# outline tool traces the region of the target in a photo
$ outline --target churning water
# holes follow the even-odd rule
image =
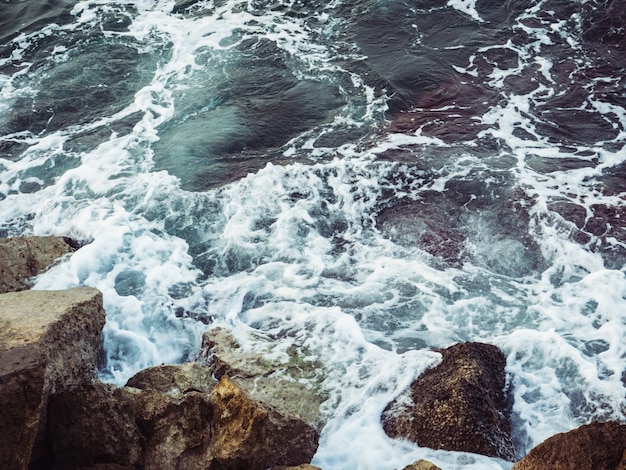
[[[626,5],[621,0],[336,0],[70,1],[27,2],[7,0],[0,3],[0,236],[63,234],[90,243],[37,280],[36,289],[60,289],[87,284],[103,291],[107,317],[101,378],[121,385],[141,367],[193,359],[207,324],[227,326],[254,351],[256,338],[264,337],[263,350],[277,359],[294,352],[317,368],[316,384],[328,398],[323,410],[327,420],[314,463],[326,469],[394,469],[424,457],[447,469],[507,469],[511,463],[466,453],[435,451],[387,438],[379,422],[382,409],[425,369],[440,359],[431,349],[467,340],[494,343],[505,352],[514,405],[513,426],[520,455],[550,435],[596,420],[625,420],[626,298]]]

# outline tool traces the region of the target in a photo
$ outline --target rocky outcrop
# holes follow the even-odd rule
[[[50,267],[57,259],[75,251],[78,245],[75,241],[64,237],[45,236],[41,237],[0,238],[0,293],[19,291],[30,288],[29,281],[33,276],[41,273]]]
[[[403,468],[403,470],[441,470],[439,467],[428,461],[424,460],[420,460],[415,462],[414,463]]]
[[[90,381],[96,377],[96,359],[100,335],[105,320],[101,292],[91,288],[78,288],[65,291],[29,291],[0,294],[0,461],[6,469],[26,468],[39,430],[45,422],[48,396],[62,389],[68,384]]]
[[[199,364],[155,366],[128,381],[143,388],[121,387],[97,383],[80,385],[53,396],[50,401],[50,429],[54,459],[59,468],[75,468],[107,465],[138,466],[148,469],[174,468],[223,470],[236,469],[262,470],[273,465],[293,465],[310,461],[317,449],[318,435],[315,430],[300,420],[283,416],[275,410],[257,402],[226,377],[215,385],[207,368]]]
[[[288,349],[286,354],[271,354],[277,343],[265,337],[246,331],[237,333],[245,335],[245,341],[238,340],[230,331],[220,327],[208,329],[203,336],[202,346],[199,355],[201,361],[209,365],[217,378],[227,376],[254,398],[275,408],[283,414],[299,418],[318,429],[323,425],[319,410],[325,398],[320,386],[321,378],[321,368],[314,363],[306,361],[297,351]],[[247,344],[255,344],[253,349],[246,348]]]
[[[569,432],[554,435],[531,450],[527,456],[513,466],[513,470],[528,470],[563,469],[591,470],[604,469],[616,470],[626,467],[626,425],[613,422],[595,423],[582,426]]]
[[[513,460],[515,453],[510,434],[510,406],[505,395],[505,357],[497,347],[481,343],[462,343],[441,351],[443,358],[441,363],[418,378],[405,393],[387,406],[382,415],[383,428],[390,437],[408,439],[423,447],[470,452]]]
[[[252,470],[260,470],[277,465],[295,465],[311,461],[318,447],[318,433],[310,426],[301,420],[284,416],[273,408],[255,401],[247,393],[226,377],[222,377],[210,394],[214,405],[214,429],[213,455],[222,468],[229,469],[245,468]]]

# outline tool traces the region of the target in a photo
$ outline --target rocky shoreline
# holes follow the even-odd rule
[[[60,236],[0,239],[0,441],[0,461],[5,469],[150,469],[173,468],[196,469],[316,469],[309,465],[318,447],[319,432],[324,424],[319,410],[325,398],[319,390],[301,384],[315,372],[302,367],[288,367],[282,379],[271,375],[277,364],[246,352],[231,333],[220,328],[208,328],[196,363],[156,366],[139,372],[122,388],[97,380],[97,358],[105,315],[100,291],[86,287],[57,291],[29,291],[29,279],[79,248],[80,244]],[[464,343],[442,350],[442,362],[419,377],[406,392],[387,406],[380,420],[389,437],[407,439],[424,447],[480,453],[512,462],[519,459],[511,439],[510,415],[512,403],[505,387],[505,357],[495,346],[479,343]],[[590,424],[546,440],[513,465],[514,470],[551,469],[605,469],[626,470],[626,425],[612,422]],[[434,464],[419,460],[404,470],[437,469]]]

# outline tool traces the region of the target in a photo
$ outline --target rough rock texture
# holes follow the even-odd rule
[[[76,468],[98,464],[115,463],[122,465],[139,465],[143,463],[141,449],[141,435],[136,420],[137,408],[133,398],[139,393],[136,389],[118,388],[109,384],[96,383],[78,385],[52,396],[49,405],[49,434],[51,438],[55,463],[60,468]]]
[[[390,437],[408,439],[423,447],[470,452],[513,460],[515,453],[510,434],[510,406],[507,402],[504,391],[505,383],[505,357],[497,347],[481,343],[461,343],[441,351],[443,358],[441,363],[418,378],[405,393],[387,406],[382,415],[383,428]]]
[[[615,470],[626,470],[626,448],[625,448],[621,458],[621,460],[619,464],[616,468]]]
[[[439,467],[428,461],[424,460],[419,460],[410,465],[406,466],[403,470],[441,470],[440,467]]]
[[[231,469],[246,468],[250,470],[261,470],[277,465],[298,465],[304,462],[310,462],[317,450],[319,435],[312,427],[300,420],[284,416],[271,407],[263,405],[253,400],[247,393],[226,377],[222,377],[211,393],[212,400],[214,404],[214,439],[213,446],[215,459],[225,468]]]
[[[215,381],[212,376],[212,372],[207,366],[193,362],[183,364],[154,366],[141,371],[128,380],[126,386],[146,390],[156,391],[173,395],[178,395],[192,391],[206,393],[210,393]]]
[[[218,379],[226,375],[255,399],[274,407],[283,414],[300,418],[317,429],[322,425],[320,408],[326,397],[320,390],[320,367],[303,359],[297,351],[288,351],[284,355],[271,354],[276,359],[268,360],[268,354],[273,352],[274,342],[264,337],[256,336],[249,332],[237,333],[246,335],[245,341],[240,341],[230,332],[223,328],[218,327],[207,330],[203,336],[202,346],[199,354],[200,360],[209,365]],[[254,343],[254,349],[247,349],[245,345]]]
[[[30,237],[6,238],[0,239],[0,293],[19,291],[30,288],[29,279],[34,276],[41,273],[51,266],[57,259],[75,250],[76,244],[71,240],[63,237],[46,236],[42,237]]]
[[[618,469],[624,467],[624,458],[626,451],[626,425],[612,422],[585,425],[566,433],[561,433],[551,437],[531,450],[527,456],[513,466],[513,470],[565,470],[574,469],[579,470]]]
[[[301,464],[303,465],[293,466],[275,466],[270,470],[323,470],[319,467],[307,464]]]
[[[29,461],[38,430],[44,423],[48,396],[69,384],[93,380],[96,375],[96,358],[100,335],[105,320],[101,292],[91,288],[78,288],[65,291],[29,291],[0,294],[0,460],[5,468],[25,468]]]
[[[157,366],[147,373],[141,373],[129,381],[145,388],[121,387],[97,383],[80,385],[57,394],[50,399],[50,431],[55,464],[61,469],[86,467],[99,468],[111,468],[105,465],[140,466],[146,469],[162,469],[167,468],[223,470],[238,469],[262,470],[273,465],[290,465],[310,461],[317,449],[318,433],[300,420],[284,417],[274,410],[256,402],[232,382],[225,378],[211,388],[211,393],[197,392],[196,387],[186,388],[187,383],[201,385],[207,373],[206,367],[200,365]]]

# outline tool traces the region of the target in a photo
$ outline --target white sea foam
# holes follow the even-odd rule
[[[456,9],[468,15],[478,22],[482,22],[485,21],[481,18],[476,9],[476,0],[449,0],[447,5]]]

